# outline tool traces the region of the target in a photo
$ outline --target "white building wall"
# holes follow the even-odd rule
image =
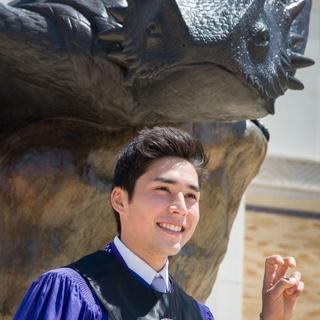
[[[216,320],[242,320],[242,298],[243,276],[243,258],[244,252],[245,208],[245,204],[242,200],[238,214],[234,222],[231,233],[227,252],[223,261],[220,266],[217,278],[211,294],[205,303],[212,311]]]
[[[312,67],[300,70],[296,73],[296,77],[304,82],[305,88],[303,91],[296,91],[290,90],[282,97],[277,100],[275,111],[275,115],[266,117],[263,121],[266,126],[270,131],[271,135],[268,154],[272,155],[313,160],[320,160],[320,65],[320,6],[319,1],[314,3],[312,11],[310,33],[307,47],[305,55],[315,60],[316,64]]]

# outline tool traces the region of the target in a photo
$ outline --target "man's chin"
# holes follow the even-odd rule
[[[180,244],[177,244],[169,248],[168,248],[167,252],[168,254],[166,255],[170,256],[174,256],[178,254],[181,250],[183,246],[179,243]]]

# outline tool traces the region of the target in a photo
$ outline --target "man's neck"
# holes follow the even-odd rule
[[[129,243],[119,235],[118,237],[123,244],[137,256],[150,266],[151,268],[157,272],[159,272],[163,269],[166,264],[168,260],[168,257],[166,256],[157,255],[153,253],[149,253],[140,248],[137,248]]]
[[[122,243],[118,237],[115,237],[113,244],[114,244],[115,248],[118,252],[126,265],[130,269],[139,276],[147,283],[151,285],[155,277],[161,276],[165,280],[166,286],[168,293],[170,290],[170,285],[168,267],[169,262],[167,261],[164,266],[159,272],[155,271],[152,267],[139,257]]]

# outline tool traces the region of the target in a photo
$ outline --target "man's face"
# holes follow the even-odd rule
[[[154,261],[159,261],[167,258],[168,256],[177,254],[183,246],[191,237],[195,229],[199,219],[199,198],[200,196],[197,172],[191,163],[183,159],[175,157],[164,157],[154,162],[142,176],[140,176],[136,182],[132,199],[128,202],[128,196],[126,192],[122,190],[122,210],[116,209],[119,212],[121,221],[121,240],[133,251],[139,256],[151,264]]]

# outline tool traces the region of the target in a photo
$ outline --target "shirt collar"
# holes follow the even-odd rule
[[[144,261],[139,257],[135,254],[127,247],[121,241],[117,235],[114,239],[114,244],[116,248],[122,257],[128,268],[137,274],[142,278],[150,285],[155,277],[161,275],[165,281],[167,290],[169,290],[169,277],[168,266],[169,262],[167,260],[163,268],[158,272],[157,272]]]

